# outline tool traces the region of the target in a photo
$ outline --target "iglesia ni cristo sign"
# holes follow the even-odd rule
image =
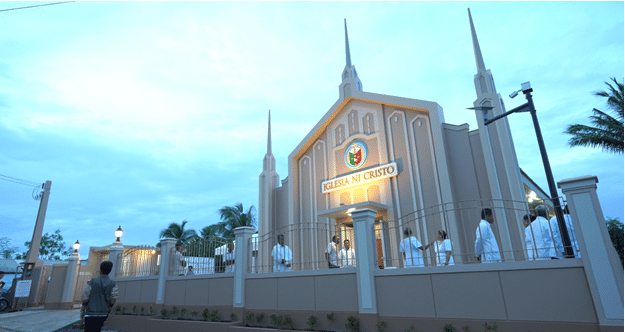
[[[388,164],[382,165],[355,173],[329,180],[323,181],[321,184],[322,193],[328,193],[336,190],[343,189],[387,178],[393,177],[398,175],[397,166],[395,162],[393,162]]]

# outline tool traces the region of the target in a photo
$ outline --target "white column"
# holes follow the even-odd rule
[[[235,250],[234,290],[233,295],[233,307],[245,308],[245,275],[251,260],[251,256],[250,240],[255,231],[255,227],[239,227],[234,229],[236,245]]]
[[[77,276],[79,269],[80,256],[76,251],[68,258],[68,264],[61,300],[61,304],[63,308],[68,309],[73,309],[73,300]]]
[[[166,279],[169,275],[171,256],[172,249],[174,248],[177,240],[172,238],[165,238],[161,240],[161,256],[157,288],[156,301],[157,304],[164,304],[165,289]]]
[[[559,181],[558,186],[566,196],[567,202],[580,249],[585,271],[593,299],[600,326],[623,326],[624,309],[623,304],[623,269],[609,236],[600,204],[596,192],[596,184],[598,180],[596,176],[586,176]]]
[[[109,259],[113,264],[113,268],[110,273],[108,278],[116,279],[121,271],[121,267],[123,259],[123,255],[124,247],[120,241],[116,241],[109,248]]]
[[[374,234],[373,230],[376,211],[369,209],[361,209],[350,212],[353,221],[355,242],[354,246],[356,255],[359,313],[368,314],[377,314],[377,305],[374,275],[374,270],[378,268],[376,260],[375,262],[376,252],[376,246],[374,240]]]

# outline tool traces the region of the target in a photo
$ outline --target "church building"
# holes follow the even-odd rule
[[[284,229],[301,229],[299,239],[286,239],[293,251],[295,261],[323,261],[325,246],[333,234],[347,234],[343,238],[350,238],[352,224],[350,210],[368,208],[377,211],[375,226],[381,267],[389,264],[382,259],[395,260],[394,252],[383,253],[389,245],[401,241],[403,228],[409,226],[421,243],[428,243],[439,228],[445,230],[454,244],[454,252],[464,254],[454,259],[464,262],[472,259],[475,231],[480,219],[480,212],[483,207],[492,207],[496,221],[493,227],[504,260],[524,260],[522,215],[528,212],[523,176],[519,166],[508,121],[506,117],[485,127],[481,107],[487,108],[489,119],[505,112],[503,101],[496,89],[492,73],[486,68],[470,13],[469,18],[477,71],[473,79],[476,93],[474,105],[478,128],[471,130],[468,124],[452,124],[445,121],[443,108],[445,101],[431,101],[366,92],[351,60],[347,28],[345,21],[345,42],[346,64],[341,76],[338,99],[301,141],[288,158],[288,176],[281,181],[275,170],[275,160],[272,154],[270,116],[267,149],[259,182],[259,238],[276,235]],[[324,232],[306,231],[323,228]]]

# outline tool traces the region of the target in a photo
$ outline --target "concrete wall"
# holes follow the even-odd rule
[[[379,271],[375,278],[380,319],[389,318],[467,319],[502,322],[515,321],[564,322],[586,324],[597,324],[597,320],[581,259],[502,263],[497,266],[488,266],[484,264],[448,266],[442,269],[430,268]]]
[[[286,273],[268,273],[256,275],[248,275],[246,282],[246,310],[312,311],[319,311],[343,311],[358,312],[356,276],[356,269],[349,269],[353,271],[335,270],[301,271]]]

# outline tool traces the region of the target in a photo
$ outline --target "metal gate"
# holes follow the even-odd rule
[[[90,279],[94,277],[92,269],[88,264],[84,266],[80,266],[76,281],[74,292],[73,301],[74,304],[82,304],[82,295],[84,291],[86,284]]]

